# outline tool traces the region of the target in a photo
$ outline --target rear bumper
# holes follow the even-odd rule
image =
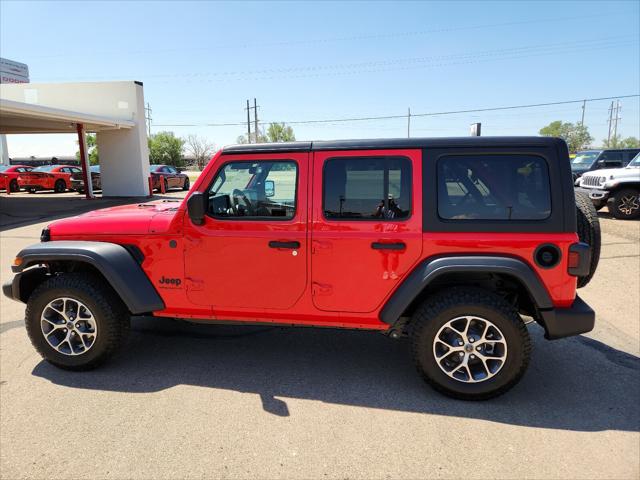
[[[570,308],[559,308],[550,310],[540,311],[541,321],[545,330],[545,338],[552,340],[580,334],[593,330],[595,323],[595,312],[578,295]]]

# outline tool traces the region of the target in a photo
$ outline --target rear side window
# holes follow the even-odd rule
[[[411,211],[411,163],[407,157],[344,157],[328,159],[325,163],[323,175],[323,211],[326,218],[336,220],[359,220],[390,221],[408,219]]]
[[[548,167],[546,162],[542,157],[530,155],[502,154],[500,155],[455,155],[441,157],[437,164],[438,188],[438,213],[440,218],[450,220],[543,220],[551,215],[551,200]]]

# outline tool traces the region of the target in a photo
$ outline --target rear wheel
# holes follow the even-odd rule
[[[10,181],[9,188],[11,192],[18,192],[19,190],[19,185],[17,181],[17,180],[14,179]]]
[[[188,177],[186,177],[184,181],[183,188],[184,191],[188,191],[190,187],[190,181]]]
[[[28,300],[25,320],[27,332],[33,345],[44,359],[60,368],[72,370],[88,370],[96,367],[112,356],[123,343],[129,330],[129,313],[124,305],[114,292],[104,285],[104,280],[94,274],[84,273],[66,273],[51,278],[42,283],[32,294]]]
[[[577,286],[579,288],[586,286],[594,275],[598,265],[601,247],[601,234],[598,216],[596,210],[588,196],[577,191],[575,195],[577,222],[577,233],[580,241],[588,244],[590,248],[591,258],[589,273],[585,276],[578,277]]]
[[[417,369],[432,387],[445,395],[464,400],[484,400],[503,394],[517,383],[525,372],[529,362],[531,346],[527,329],[517,312],[508,302],[493,293],[473,287],[460,287],[445,290],[428,299],[415,313],[412,320],[412,350]]]
[[[66,190],[66,184],[64,180],[60,179],[56,181],[54,185],[54,192],[57,193],[64,193]]]
[[[607,204],[610,212],[615,218],[622,219],[635,219],[640,218],[640,190],[630,188],[632,189],[623,189],[618,191],[609,199]]]

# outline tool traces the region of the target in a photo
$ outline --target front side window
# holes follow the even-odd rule
[[[438,213],[441,218],[453,220],[542,220],[548,218],[551,212],[551,201],[548,168],[545,160],[541,157],[530,155],[505,154],[503,155],[475,155],[445,156],[440,158],[437,165],[438,185]]]
[[[295,216],[296,207],[297,165],[294,161],[265,161],[247,162],[229,162],[218,172],[209,190],[209,213],[213,216],[219,218],[271,219],[288,220]]]
[[[343,220],[405,220],[411,215],[411,161],[405,157],[344,157],[328,159],[325,164],[323,176],[323,211],[326,219]]]

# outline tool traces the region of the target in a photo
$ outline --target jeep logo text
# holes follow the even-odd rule
[[[178,287],[181,283],[181,279],[177,278],[169,278],[162,276],[160,280],[159,281],[160,284],[165,285],[175,286]]]

